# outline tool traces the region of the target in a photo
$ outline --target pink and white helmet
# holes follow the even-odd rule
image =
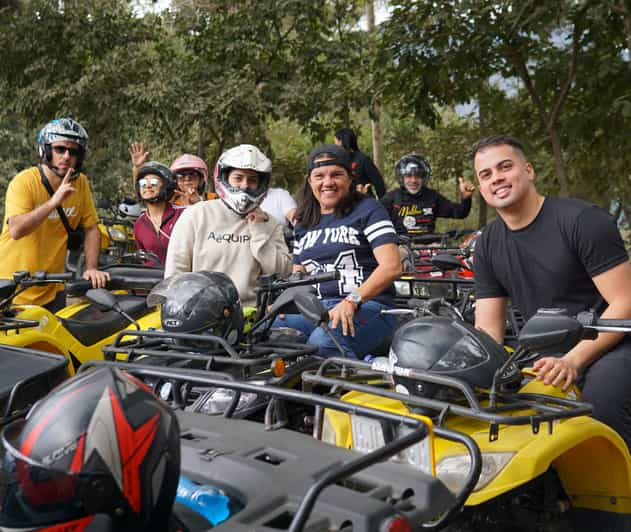
[[[174,160],[169,169],[176,175],[186,170],[193,170],[201,174],[202,178],[198,186],[198,193],[201,194],[204,192],[208,179],[209,174],[207,165],[200,157],[190,154],[183,154]]]
[[[241,144],[226,151],[220,156],[215,167],[214,175],[215,189],[221,200],[232,210],[242,216],[256,208],[263,200],[268,190],[271,178],[272,164],[270,159],[255,146],[247,144]],[[259,184],[257,190],[242,189],[229,185],[228,177],[232,169],[254,170],[259,175]]]

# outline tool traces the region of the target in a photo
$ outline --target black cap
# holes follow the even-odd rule
[[[333,144],[323,144],[315,147],[309,154],[308,159],[307,173],[310,174],[313,169],[323,166],[332,165],[338,165],[343,167],[348,171],[349,175],[352,175],[352,160],[350,154],[343,147]],[[314,160],[325,154],[331,156],[331,159],[314,163]]]

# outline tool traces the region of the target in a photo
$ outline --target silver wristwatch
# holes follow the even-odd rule
[[[351,291],[345,298],[353,303],[359,308],[363,300],[360,294],[356,291]]]

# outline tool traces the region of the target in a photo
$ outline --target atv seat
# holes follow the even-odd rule
[[[80,310],[70,318],[59,318],[67,330],[85,346],[92,345],[129,326],[129,321],[113,310],[102,311],[96,304],[89,304],[88,306]],[[124,311],[136,320],[149,313],[145,297],[125,294],[114,294],[123,311]]]

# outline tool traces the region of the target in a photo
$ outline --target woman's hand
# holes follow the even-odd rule
[[[350,330],[351,336],[355,337],[355,332],[353,320],[354,315],[357,309],[356,304],[346,299],[342,299],[338,304],[329,311],[329,315],[331,322],[331,328],[336,329],[341,324],[343,336],[347,336]]]
[[[130,147],[129,151],[132,163],[134,167],[139,167],[147,161],[149,156],[149,152],[144,149],[144,143],[140,142],[133,142]]]
[[[189,187],[185,190],[176,189],[174,192],[174,195],[180,198],[182,206],[186,206],[195,204],[203,200],[195,187]]]

